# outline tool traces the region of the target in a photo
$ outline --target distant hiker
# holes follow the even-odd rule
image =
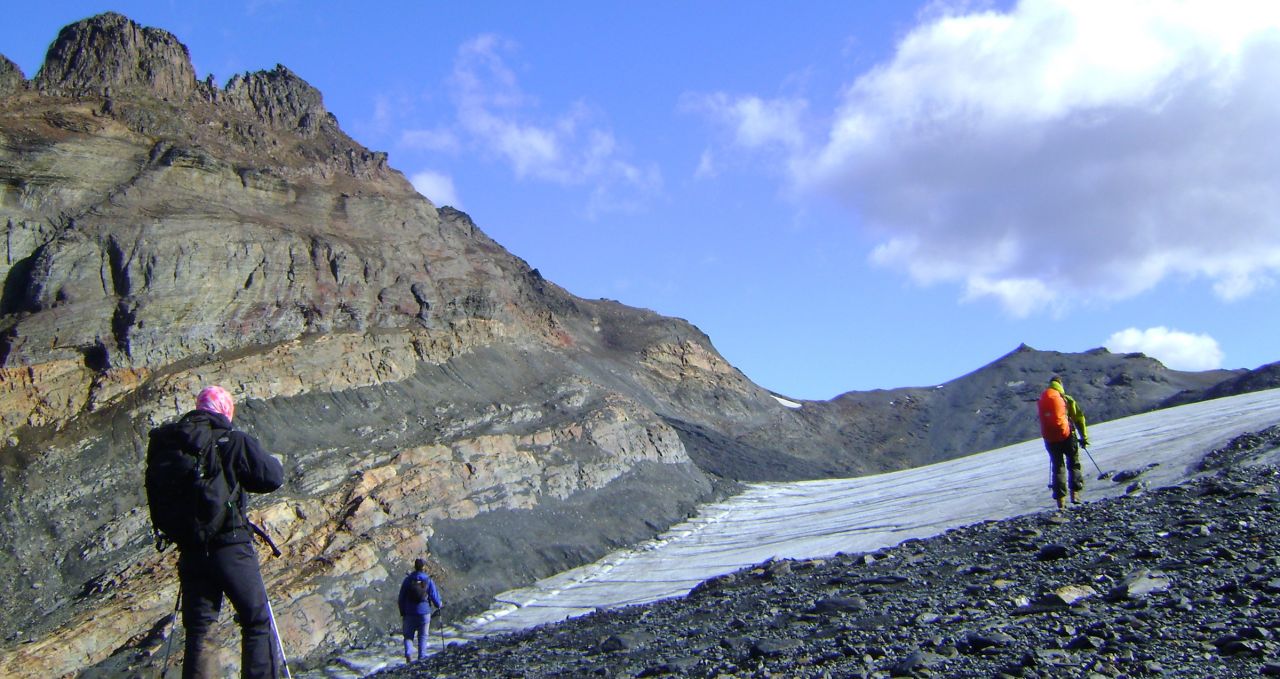
[[[212,654],[206,652],[206,637],[219,616],[224,596],[232,601],[241,629],[241,678],[272,679],[277,676],[270,609],[251,530],[265,536],[246,519],[247,493],[268,493],[281,487],[283,480],[282,462],[265,452],[255,437],[232,428],[234,402],[225,388],[209,385],[198,394],[195,409],[178,420],[152,429],[147,454],[146,488],[154,526],[163,539],[176,543],[180,551],[178,564],[183,625],[186,631],[183,679],[217,676]]]
[[[414,563],[414,570],[404,578],[398,595],[398,608],[403,621],[404,653],[407,664],[414,661],[414,642],[416,636],[416,660],[427,658],[428,639],[430,623],[433,611],[441,609],[442,605],[436,585],[429,575],[425,572],[426,562],[423,558],[417,558]]]
[[[1041,431],[1051,462],[1052,492],[1059,509],[1064,509],[1069,486],[1072,503],[1080,503],[1079,494],[1085,488],[1079,457],[1079,446],[1088,447],[1085,415],[1075,399],[1065,393],[1060,376],[1054,376],[1038,400],[1038,409]]]

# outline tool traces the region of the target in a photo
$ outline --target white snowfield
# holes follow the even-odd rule
[[[924,467],[860,478],[802,482],[752,484],[741,494],[704,507],[697,516],[674,527],[654,540],[496,597],[497,603],[490,610],[434,635],[432,640],[463,641],[527,628],[605,609],[681,596],[702,581],[771,559],[806,558],[870,551],[912,538],[933,536],[955,527],[1050,509],[1048,457],[1040,440],[1035,440]],[[1154,465],[1138,478],[1152,488],[1176,484],[1194,476],[1193,467],[1205,454],[1236,436],[1280,423],[1280,389],[1188,405],[1089,426],[1090,452],[1102,471],[1139,470]],[[1098,479],[1099,469],[1082,453],[1086,502],[1124,494],[1130,484]],[[398,641],[379,656],[373,649],[346,657],[344,664],[353,672],[367,673],[401,662]],[[350,673],[328,672],[328,676],[360,676]]]

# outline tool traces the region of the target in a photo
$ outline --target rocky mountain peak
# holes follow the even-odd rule
[[[0,55],[0,97],[22,88],[25,81],[25,77],[19,67],[13,62],[3,55]]]
[[[195,73],[187,48],[166,30],[143,27],[122,15],[108,12],[69,25],[63,28],[48,51],[43,65],[35,79],[36,86],[42,91],[53,94],[110,96],[122,92],[141,91],[163,99],[179,102],[190,97],[196,89]]]
[[[273,129],[313,137],[323,130],[338,131],[337,123],[324,107],[321,92],[281,64],[270,70],[235,75],[221,91],[211,78],[198,82],[187,47],[165,30],[141,26],[124,15],[108,12],[65,26],[46,54],[45,62],[33,81],[36,88],[44,94],[77,97],[102,97],[109,100],[105,110],[129,118],[129,114],[115,107],[119,100],[160,99],[182,108],[203,102],[263,122]],[[6,59],[0,66],[0,93],[17,90],[23,83],[21,71]],[[151,117],[147,116],[145,131],[153,131]]]
[[[332,116],[324,108],[320,92],[284,66],[277,64],[274,70],[237,75],[229,81],[222,95],[223,101],[246,113],[254,115],[276,128],[294,130],[305,136],[311,136],[317,133],[325,123],[337,128]]]

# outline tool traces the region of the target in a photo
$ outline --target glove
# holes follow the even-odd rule
[[[1085,448],[1089,447],[1089,443],[1087,438],[1082,435],[1079,439],[1079,443],[1080,447]]]

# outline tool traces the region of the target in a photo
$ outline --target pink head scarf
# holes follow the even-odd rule
[[[196,401],[196,408],[203,411],[219,413],[226,417],[228,421],[232,420],[235,406],[231,395],[224,388],[214,385],[205,388],[199,392]]]

